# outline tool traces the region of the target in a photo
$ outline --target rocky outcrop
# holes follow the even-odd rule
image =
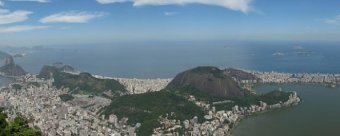
[[[53,77],[53,73],[54,74],[58,72],[74,72],[74,68],[72,66],[68,65],[64,65],[62,64],[58,65],[54,64],[53,66],[47,65],[43,66],[43,67],[40,72],[38,76],[38,77],[48,79]]]
[[[14,60],[12,56],[9,55],[5,57],[4,60],[4,64],[6,65],[10,65],[14,64]]]
[[[239,87],[237,83],[228,75],[224,73],[224,71],[219,69],[215,67],[199,67],[183,72],[179,74],[171,81],[167,87],[169,89],[179,88],[186,87],[192,87],[201,91],[203,91],[207,93],[212,96],[221,96],[226,98],[228,97],[243,96],[244,94],[243,90]]]
[[[12,56],[9,55],[5,57],[4,61],[5,61],[4,63],[5,65],[1,67],[0,68],[0,72],[7,76],[21,76],[27,74],[27,72],[20,66],[16,64],[15,64],[14,60]]]

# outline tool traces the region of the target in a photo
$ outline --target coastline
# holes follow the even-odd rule
[[[233,134],[233,132],[237,125],[242,121],[250,117],[254,116],[275,110],[292,106],[296,105],[300,103],[301,98],[297,97],[299,98],[299,101],[295,104],[283,104],[287,102],[288,101],[280,103],[280,107],[277,108],[269,106],[269,108],[257,109],[255,108],[260,108],[264,105],[253,105],[250,107],[242,107],[242,109],[251,109],[250,112],[252,114],[248,114],[249,110],[248,110],[246,114],[242,113],[241,115],[238,109],[234,113],[238,115],[237,119],[230,128],[230,132],[227,134],[230,136],[234,135]],[[144,80],[149,81],[154,81],[156,82],[162,80],[160,79],[140,79],[132,78],[134,79],[125,78],[111,78],[113,79],[123,79],[127,81],[131,81],[131,84],[133,84],[136,82],[143,85],[144,84],[139,82]],[[254,86],[262,84],[282,84],[285,82],[274,83],[270,83],[270,82],[268,83],[258,83],[254,84]],[[100,78],[105,76],[102,76],[94,75],[95,77]],[[302,83],[296,82],[293,84],[300,84]],[[316,84],[318,83],[310,83],[312,84]],[[110,78],[112,77],[105,77],[106,78]],[[150,82],[148,83],[152,84],[152,82]],[[166,86],[166,84],[164,84],[162,85]],[[165,80],[169,80],[171,79],[167,79]],[[318,84],[319,86],[320,84],[320,83]],[[160,91],[158,90],[157,90],[155,91]],[[252,83],[251,81],[250,83]],[[304,82],[303,84],[305,84]],[[143,93],[145,93],[144,91]]]
[[[226,136],[234,136],[234,132],[238,125],[243,121],[248,119],[249,118],[255,117],[261,115],[265,114],[269,112],[275,111],[284,110],[288,108],[292,108],[292,107],[300,105],[302,102],[303,104],[303,100],[299,97],[300,98],[300,102],[293,105],[291,105],[279,108],[275,108],[262,111],[257,112],[250,115],[244,116],[237,121],[233,126],[230,131],[230,133]]]

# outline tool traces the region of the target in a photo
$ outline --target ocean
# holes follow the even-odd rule
[[[20,58],[16,58],[16,62],[24,67],[30,73],[38,73],[43,65],[47,64],[51,64],[55,62],[61,62],[72,65],[77,69],[81,71],[116,77],[139,78],[165,78],[174,77],[176,74],[185,70],[199,66],[204,66],[231,67],[251,70],[268,71],[293,72],[303,72],[340,73],[340,65],[339,61],[340,55],[340,46],[334,43],[323,43],[317,44],[307,43],[299,44],[286,42],[282,43],[272,43],[268,42],[260,43],[234,43],[230,44],[226,43],[158,43],[143,44],[118,44],[95,46],[85,45],[54,46],[31,49],[26,57]]]

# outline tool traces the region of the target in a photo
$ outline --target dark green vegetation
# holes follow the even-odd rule
[[[67,101],[73,100],[74,98],[72,95],[68,94],[63,94],[58,96],[60,97],[62,101],[66,102]]]
[[[40,84],[37,82],[30,82],[26,85],[31,86],[40,87]]]
[[[81,73],[78,75],[74,75],[66,73],[60,72],[62,73],[58,73],[54,74],[54,78],[55,82],[53,83],[57,88],[66,87],[71,89],[72,90],[76,90],[72,93],[83,94],[102,95],[106,91],[111,91],[112,95],[115,96],[119,96],[124,93],[126,92],[125,87],[118,82],[119,81],[108,79],[98,79],[92,76],[91,74],[87,73]]]
[[[28,127],[28,124],[26,120],[20,117],[15,118],[13,121],[9,122],[6,121],[7,115],[2,112],[2,110],[1,109],[0,116],[0,136],[40,136],[42,135],[40,131]]]
[[[212,106],[213,102],[225,101],[223,100],[229,100],[233,101],[232,103],[228,103],[213,105],[215,106],[217,110],[229,110],[236,105],[243,107],[248,107],[252,105],[259,105],[259,101],[265,102],[266,103],[270,105],[280,103],[278,102],[283,102],[288,100],[289,96],[292,93],[288,92],[278,91],[273,91],[269,93],[263,94],[255,94],[248,92],[244,92],[244,96],[232,97],[227,98],[220,96],[213,96],[209,95],[206,91],[203,91],[191,86],[187,86],[180,88],[170,90],[178,95],[185,96],[194,95],[197,100],[206,102],[211,104]]]
[[[18,84],[13,84],[12,87],[17,90],[18,90],[22,89],[22,85]]]
[[[100,95],[105,95],[109,97],[119,96],[126,93],[127,92],[124,86],[119,83],[118,81],[111,79],[99,79],[92,76],[91,74],[87,73],[81,73],[78,75],[63,72],[63,69],[58,68],[53,66],[44,66],[39,75],[39,77],[44,78],[49,78],[54,77],[54,83],[52,84],[58,88],[62,88],[63,87],[68,88],[72,90],[72,93],[79,94]],[[111,92],[111,96],[104,94],[105,91]]]
[[[137,131],[138,135],[145,136],[151,135],[153,131],[153,128],[157,127],[160,125],[158,120],[159,116],[169,114],[172,112],[176,113],[176,119],[184,120],[193,118],[195,116],[202,117],[204,113],[202,110],[193,103],[188,101],[183,97],[177,95],[171,92],[163,90],[158,92],[148,93],[136,95],[127,95],[113,99],[111,105],[107,107],[103,110],[102,114],[109,115],[113,113],[119,117],[117,118],[127,117],[129,118],[128,123],[133,124],[137,123],[141,123],[143,125]]]

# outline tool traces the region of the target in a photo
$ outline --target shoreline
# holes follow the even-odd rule
[[[247,120],[249,118],[250,118],[263,115],[267,113],[275,111],[286,110],[290,108],[292,108],[298,106],[303,103],[303,100],[299,97],[301,100],[300,102],[294,105],[292,105],[284,107],[271,109],[267,110],[254,113],[252,115],[248,115],[241,118],[240,119],[240,120],[235,123],[231,129],[229,135],[226,136],[234,136],[234,132],[235,130],[241,122]]]
[[[286,103],[290,101],[290,97],[286,102],[282,102],[278,103],[279,105],[279,107],[275,107],[277,106],[276,104],[272,105],[268,105],[269,107],[268,109],[265,105],[265,108],[261,107],[264,105],[252,105],[249,107],[240,107],[240,108],[242,112],[239,111],[237,106],[235,113],[233,110],[230,116],[228,115],[227,119],[231,119],[232,120],[235,118],[237,119],[232,123],[227,125],[231,125],[229,131],[228,136],[233,136],[233,132],[234,130],[240,122],[250,117],[254,116],[268,112],[275,110],[278,110],[284,108],[289,108],[289,107],[297,105],[302,102],[300,96],[299,98],[295,92],[294,93],[297,97],[294,98],[298,98],[298,102],[294,101],[287,104]],[[132,78],[134,79],[124,78],[113,78],[112,79],[119,80],[125,80],[133,82],[140,82],[140,80],[151,81],[158,81],[163,79],[140,79]],[[267,82],[261,83],[257,83],[255,84],[251,82],[249,83],[254,85],[254,86],[262,84],[264,85],[269,84],[288,84],[284,82],[275,83]],[[93,75],[94,77],[99,78],[110,78],[112,77],[106,77],[97,75]],[[221,115],[213,115],[214,120],[215,119],[221,117]],[[324,83],[310,83],[312,84],[319,85]],[[296,84],[309,84],[307,83],[293,83]],[[172,79],[164,79],[169,81]],[[226,113],[231,111],[227,111],[223,113]],[[36,76],[34,75],[27,75],[30,76]],[[168,84],[162,84],[165,86]],[[17,79],[19,78],[15,78],[13,79]],[[217,114],[219,113],[215,113],[213,114]],[[160,90],[155,90],[158,91]],[[146,92],[141,92],[144,93]],[[244,108],[244,112],[243,110]]]

